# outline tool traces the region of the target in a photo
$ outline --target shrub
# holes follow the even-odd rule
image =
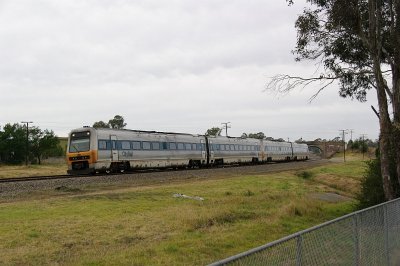
[[[310,179],[313,175],[311,172],[307,171],[300,171],[302,172],[298,172],[297,171],[296,176],[300,177],[304,179]]]

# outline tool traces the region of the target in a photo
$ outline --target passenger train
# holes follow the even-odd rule
[[[191,134],[133,130],[84,127],[70,131],[68,141],[67,152],[68,174],[92,174],[100,172],[120,172],[137,169],[160,168],[197,167],[229,164],[252,163],[258,163],[278,161],[307,160],[309,156],[308,145],[289,142],[277,142],[257,139],[216,136],[193,135]]]

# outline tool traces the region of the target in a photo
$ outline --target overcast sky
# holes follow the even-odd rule
[[[368,102],[364,103],[340,98],[335,85],[324,91],[311,103],[307,100],[318,90],[317,86],[295,91],[285,96],[278,96],[264,91],[268,78],[276,74],[313,75],[316,66],[312,63],[295,62],[291,52],[295,46],[296,36],[294,21],[305,5],[303,1],[297,1],[294,6],[288,7],[285,0],[87,0],[0,0],[0,90],[1,94],[0,125],[24,121],[34,121],[32,125],[53,130],[58,136],[66,136],[71,129],[91,124],[100,120],[107,121],[117,114],[124,116],[128,129],[168,131],[204,134],[207,129],[231,121],[230,136],[239,136],[244,132],[263,132],[268,136],[293,140],[301,137],[308,140],[319,138],[331,139],[339,135],[339,129],[353,129],[353,139],[364,133],[374,140],[378,135],[378,120],[369,105],[376,105],[375,92],[371,90]]]

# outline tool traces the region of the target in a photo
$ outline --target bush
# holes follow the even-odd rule
[[[382,180],[380,168],[380,161],[377,159],[366,162],[366,170],[363,178],[361,182],[361,190],[357,197],[359,201],[358,208],[361,209],[369,207],[374,205],[379,204],[385,201],[385,199]]]

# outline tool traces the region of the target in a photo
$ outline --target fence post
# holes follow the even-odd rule
[[[360,247],[359,224],[359,216],[360,215],[357,214],[353,215],[353,224],[354,242],[354,255],[355,261],[354,265],[357,266],[361,265],[360,264]]]
[[[385,256],[386,262],[388,266],[390,265],[390,259],[389,252],[390,254],[389,245],[389,239],[388,226],[389,228],[388,221],[388,212],[387,207],[388,203],[387,203],[383,206],[384,214],[384,245]]]
[[[297,240],[297,244],[296,261],[296,266],[301,266],[302,264],[302,244],[303,238],[302,240],[302,235],[300,235],[302,234],[298,235]]]

